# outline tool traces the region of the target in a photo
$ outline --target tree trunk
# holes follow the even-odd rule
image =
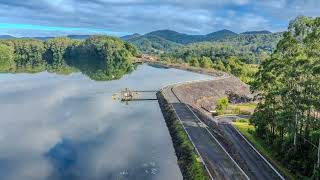
[[[298,115],[296,112],[295,117],[295,121],[294,134],[294,146],[296,146],[297,140],[297,127]]]
[[[318,157],[317,164],[317,168],[319,168],[320,166],[320,136],[319,138],[318,151]]]

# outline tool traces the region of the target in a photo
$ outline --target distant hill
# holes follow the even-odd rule
[[[153,35],[158,36],[164,39],[177,43],[184,44],[188,44],[197,42],[212,41],[223,39],[223,38],[228,37],[236,36],[237,34],[229,30],[222,30],[218,31],[205,35],[190,35],[170,30],[157,30],[159,31],[154,31],[147,34],[145,35]]]
[[[66,36],[72,39],[76,39],[83,40],[88,38],[89,37],[91,36],[89,35],[68,35]],[[45,41],[46,40],[51,39],[56,37],[53,36],[46,36],[42,37],[19,37],[22,38],[29,38],[41,40]],[[18,38],[13,36],[8,35],[0,35],[0,39],[5,39]]]
[[[274,50],[277,43],[280,39],[282,37],[282,33],[272,33],[268,31],[250,31],[239,34],[226,29],[203,35],[190,35],[170,30],[164,30],[154,31],[143,35],[132,37],[134,35],[130,35],[125,38],[129,38],[128,42],[130,42],[136,46],[139,50],[145,53],[154,53],[171,52],[175,53],[180,51],[181,52],[188,54],[190,53],[195,55],[202,53],[197,53],[199,47],[202,47],[199,49],[206,49],[206,52],[211,51],[210,48],[217,48],[215,54],[219,54],[222,58],[223,57],[227,56],[222,53],[224,50],[229,52],[225,54],[234,55],[242,55],[241,53],[245,54],[249,56],[254,56],[254,58],[248,58],[252,62],[256,62],[255,58],[261,53],[264,52],[270,54]]]
[[[162,38],[176,43],[185,44],[201,41],[202,36],[200,35],[190,35],[170,30],[157,30],[159,31],[154,31],[147,34],[146,35],[146,36],[150,35],[157,36]]]
[[[45,41],[51,39],[55,37],[22,37],[25,38],[31,38]]]
[[[122,40],[127,40],[125,41],[132,39],[140,37],[141,35],[137,33],[135,33],[133,34],[120,37]]]
[[[0,35],[0,39],[7,39],[16,38],[14,36],[6,35]]]
[[[67,35],[68,38],[73,39],[84,40],[88,38],[89,37],[91,36],[89,35]],[[42,40],[48,40],[56,37],[50,36],[48,37],[30,37],[32,38]]]
[[[182,45],[165,39],[164,39],[161,37],[149,34],[147,35],[141,36],[133,38],[131,38],[127,41],[133,44],[141,51],[147,53],[158,53],[164,51],[171,50],[173,49],[181,46]]]
[[[206,41],[215,41],[223,39],[227,37],[234,37],[238,35],[238,34],[232,31],[224,29],[224,30],[217,31],[206,35],[205,36],[203,40]]]
[[[256,34],[271,34],[272,32],[265,30],[261,30],[263,31],[247,31],[240,34],[250,35],[249,34],[255,35]]]
[[[175,31],[169,30],[160,30],[151,32],[144,35],[134,34],[123,37],[121,38],[136,45],[138,49],[145,53],[157,53],[165,51],[169,51],[190,44],[197,44],[205,42],[217,44],[222,42],[225,47],[226,43],[233,46],[247,46],[245,47],[251,46],[252,51],[259,52],[264,51],[268,52],[272,52],[275,46],[282,34],[280,33],[272,33],[269,31],[249,31],[238,34],[229,30],[224,29],[219,31],[218,31],[204,35],[192,35],[181,33]]]
[[[88,38],[92,35],[68,35],[66,36],[72,39],[76,39],[83,40]]]
[[[192,35],[181,33],[175,31],[169,30],[163,30],[153,31],[144,35],[136,34],[125,36],[121,38],[134,44],[142,51],[146,53],[163,51],[167,50],[171,50],[175,48],[183,45],[201,42],[214,41],[222,40],[228,38],[236,37],[238,34],[233,32],[229,30],[223,30],[217,31],[209,34],[203,35]]]

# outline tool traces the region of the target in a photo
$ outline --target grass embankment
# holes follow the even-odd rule
[[[189,139],[182,125],[178,119],[174,111],[172,106],[166,101],[162,94],[158,93],[157,95],[160,106],[168,128],[172,139],[176,155],[178,159],[178,164],[183,175],[183,179],[190,180],[203,180],[210,179],[206,175],[205,169],[200,161],[199,162],[200,158],[197,153]]]
[[[289,170],[279,163],[275,158],[273,154],[275,153],[263,142],[263,140],[256,136],[255,135],[255,130],[254,126],[250,125],[248,120],[246,119],[242,119],[233,123],[233,124],[255,147],[258,151],[262,154],[279,170],[288,178],[291,179],[296,179],[296,178],[293,174],[289,172]]]
[[[257,104],[252,102],[253,103],[245,103],[233,104],[229,104],[224,108],[220,109],[222,110],[217,110],[217,114],[219,115],[232,114],[246,115],[250,115],[254,112],[254,108],[255,110]]]

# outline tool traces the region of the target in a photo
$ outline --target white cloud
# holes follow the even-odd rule
[[[132,32],[145,33],[153,30],[164,29],[171,29],[187,33],[199,33],[203,34],[226,28],[240,33],[245,27],[237,24],[237,22],[245,22],[247,26],[256,29],[270,28],[267,30],[276,30],[286,28],[287,22],[299,15],[315,16],[319,16],[320,1],[314,0],[298,1],[300,0],[278,0],[264,1],[242,0],[160,0],[126,0],[122,1],[110,0],[64,0],[54,1],[44,0],[40,1],[30,0],[21,1],[15,0],[2,0],[0,3],[0,22],[35,24],[53,26],[77,27],[106,29],[111,31],[124,32]],[[30,31],[7,29],[0,29],[0,33],[27,35],[33,32]],[[50,35],[73,33],[86,34],[86,32],[48,32],[32,31],[36,34]],[[224,19],[221,23],[218,19]],[[248,18],[248,14],[253,15]],[[247,19],[252,17],[252,20]]]

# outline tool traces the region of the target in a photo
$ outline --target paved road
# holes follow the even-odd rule
[[[248,142],[230,123],[234,120],[240,117],[235,116],[223,117],[218,118],[219,126],[227,140],[232,143],[233,150],[237,153],[238,158],[242,161],[241,167],[245,169],[245,172],[240,168],[236,162],[230,157],[217,140],[210,132],[207,127],[194,113],[188,106],[180,102],[180,101],[171,89],[175,86],[166,87],[162,91],[167,99],[173,106],[177,114],[185,128],[192,142],[197,149],[205,163],[210,174],[216,179],[248,179],[269,180],[286,179]]]
[[[283,179],[283,177],[279,176],[275,170],[262,158],[239,133],[230,123],[234,120],[239,118],[240,117],[232,116],[228,116],[224,117],[220,117],[218,121],[224,122],[219,124],[219,126],[227,139],[233,144],[233,147],[236,151],[240,157],[245,162],[249,170],[251,171],[247,173],[249,175],[251,179],[266,180],[270,180]]]
[[[249,178],[246,175],[242,170],[223,148],[207,128],[205,124],[204,125],[186,104],[180,103],[171,90],[171,88],[164,88],[163,92],[167,99],[173,106],[175,110],[177,115],[181,121],[194,145],[201,156],[209,172],[215,179],[227,180],[231,180],[238,179],[240,180]]]

